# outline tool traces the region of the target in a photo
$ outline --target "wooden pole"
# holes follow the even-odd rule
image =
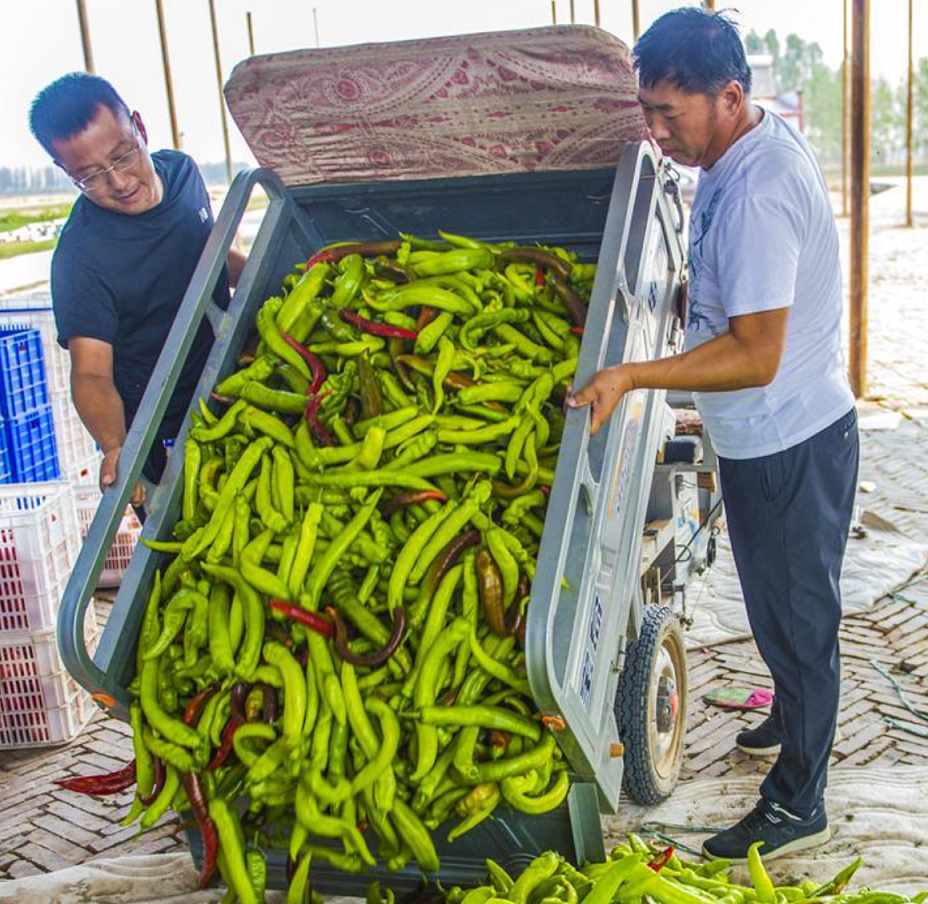
[[[851,136],[851,217],[850,250],[850,381],[855,397],[862,398],[867,392],[868,272],[870,153],[871,125],[869,51],[870,0],[852,0]]]
[[[848,23],[848,0],[844,0],[843,7],[844,14],[843,31],[844,51],[842,73],[842,115],[841,146],[842,216],[846,217],[848,213],[847,165],[848,157],[848,137],[849,105],[848,100],[849,76]]]
[[[209,0],[209,5],[215,62],[220,105],[221,123],[224,145],[226,164],[227,180],[230,184],[233,176],[230,144],[225,102],[223,91],[223,84],[222,69],[217,25],[214,0]]]
[[[313,6],[312,10],[313,18],[314,33],[315,43],[316,48],[320,47],[318,23],[317,8]]]
[[[909,0],[908,7],[908,64],[906,114],[906,219],[905,224],[908,228],[913,226],[913,84],[914,78],[913,55],[913,0]]]
[[[557,19],[556,0],[551,0],[551,9],[552,25],[557,26]]]
[[[162,54],[164,73],[172,136],[173,146],[177,151],[181,148],[181,144],[174,95],[163,8],[163,0],[155,0]]]
[[[92,75],[95,71],[90,34],[85,0],[77,0],[77,7],[85,67],[86,71]]]
[[[704,0],[704,4],[707,9],[711,11],[715,11],[715,0]]]
[[[634,40],[637,42],[640,35],[640,9],[639,0],[632,0],[632,13],[633,35]]]
[[[246,19],[248,35],[250,56],[254,56],[255,54],[254,37],[252,15],[251,11],[246,11]]]
[[[570,0],[570,20],[571,24],[576,24],[575,11],[575,0]]]
[[[600,5],[599,0],[594,0],[594,23],[596,27],[600,27],[601,22],[600,9]]]

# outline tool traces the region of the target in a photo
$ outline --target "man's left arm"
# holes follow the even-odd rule
[[[235,288],[237,285],[246,261],[246,257],[237,251],[230,249],[227,259],[227,266],[230,288]]]

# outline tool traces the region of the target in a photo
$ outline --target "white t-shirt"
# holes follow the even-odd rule
[[[729,331],[730,317],[790,307],[784,351],[777,375],[770,385],[729,392],[695,393],[695,402],[719,455],[733,459],[755,458],[782,451],[805,441],[849,411],[854,403],[841,346],[842,287],[838,236],[825,181],[812,151],[802,136],[777,115],[765,110],[761,122],[732,146],[710,170],[701,171],[690,219],[688,261],[689,275],[686,344],[688,350]]]

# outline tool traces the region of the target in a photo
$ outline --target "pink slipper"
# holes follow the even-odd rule
[[[773,692],[758,688],[749,689],[745,688],[724,688],[710,691],[703,698],[708,702],[726,709],[746,710],[766,707],[771,704],[774,696]]]

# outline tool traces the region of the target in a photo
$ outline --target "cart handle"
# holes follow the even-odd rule
[[[291,217],[309,245],[319,240],[304,214],[296,206],[278,176],[269,169],[252,169],[237,174],[198,262],[119,456],[117,480],[105,491],[64,592],[57,621],[59,652],[69,673],[90,692],[97,703],[127,719],[129,696],[123,685],[107,671],[117,653],[124,658],[127,652],[107,642],[107,630],[93,658],[86,648],[83,628],[86,611],[107,555],[160,424],[203,316],[208,316],[219,345],[238,306],[235,297],[226,313],[211,298],[254,188],[260,185],[270,200],[262,227],[284,215]],[[109,619],[121,637],[137,637],[144,605],[122,604],[120,595]],[[164,514],[169,483],[164,478],[149,500],[149,533],[156,533]],[[248,297],[260,262],[249,255],[234,294]],[[141,546],[137,553],[149,560],[151,551]],[[186,419],[180,437],[186,436]]]

